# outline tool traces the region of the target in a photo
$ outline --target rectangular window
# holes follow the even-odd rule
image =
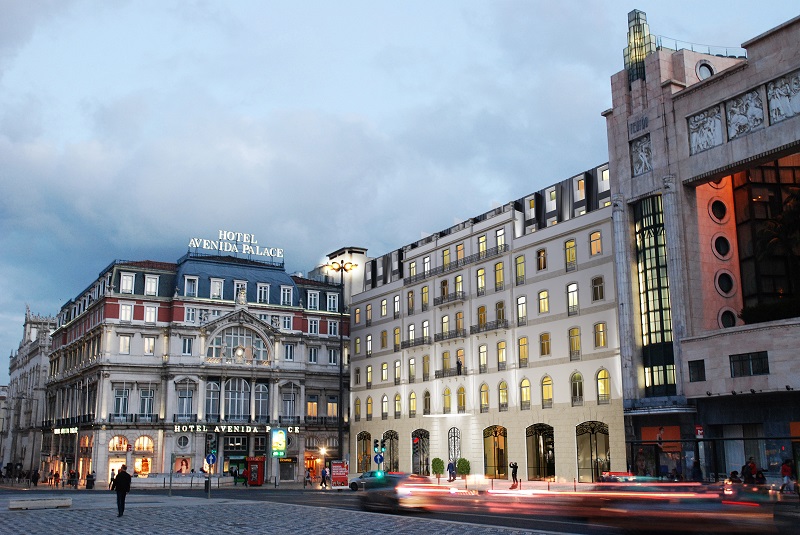
[[[537,255],[537,271],[541,271],[547,269],[547,257],[545,249],[537,250],[536,257]]]
[[[387,315],[387,309],[388,311],[387,305],[387,301],[388,300],[384,299],[381,302],[380,309],[380,313],[381,317],[383,317]]]
[[[133,305],[129,304],[120,304],[120,320],[124,322],[131,322],[133,313]]]
[[[319,333],[319,319],[309,319],[308,322],[308,334],[318,335]]]
[[[328,321],[327,326],[327,331],[330,336],[338,336],[339,332],[338,333],[338,328],[339,322],[337,321]]]
[[[416,262],[412,260],[409,264],[409,277],[413,277],[416,276]]]
[[[515,266],[516,284],[521,285],[525,283],[525,256],[519,256],[515,258]]]
[[[193,391],[187,389],[185,390],[179,390],[178,395],[178,405],[177,410],[179,419],[187,419],[192,415],[193,409],[193,405],[192,401],[193,397]]]
[[[157,318],[157,307],[148,305],[149,306],[145,306],[145,323],[155,323]]]
[[[130,354],[131,344],[131,335],[120,335],[119,340],[119,353],[124,355]]]
[[[590,234],[590,252],[591,256],[599,255],[602,254],[602,246],[601,233],[598,231]]]
[[[314,364],[318,363],[318,353],[319,349],[316,347],[309,347],[308,350],[308,362]]]
[[[545,290],[538,293],[539,307],[539,313],[542,314],[549,312],[549,296],[548,291]]]
[[[157,295],[158,291],[158,287],[159,277],[156,275],[146,275],[145,280],[145,295],[153,296]]]
[[[442,265],[443,265],[445,269],[449,267],[450,261],[450,252],[449,248],[447,249],[443,249],[442,252]]]
[[[496,230],[496,243],[498,250],[502,250],[502,249],[505,244],[505,238],[504,229],[502,228]]]
[[[487,250],[487,239],[485,235],[482,235],[478,237],[478,249],[479,257],[481,258],[485,257]]]
[[[476,275],[477,291],[478,295],[485,295],[485,268],[479,268]]]
[[[128,411],[128,405],[129,389],[117,388],[114,391],[114,414],[117,416],[123,416],[127,415]]]
[[[139,415],[149,417],[153,415],[154,397],[154,390],[150,389],[140,390],[140,400]]]
[[[577,267],[577,253],[576,242],[573,238],[565,242],[565,259],[566,271],[569,272],[574,271]]]
[[[247,281],[234,281],[234,299],[238,300],[243,293],[243,298],[246,303],[247,299]]]
[[[293,361],[294,359],[294,352],[295,348],[294,344],[287,344],[285,345],[284,346],[284,360],[289,361]]]
[[[333,349],[329,348],[328,351],[328,364],[330,365],[334,365],[338,364],[338,360],[339,350],[337,349]]]
[[[291,287],[281,286],[281,305],[288,306],[292,306],[292,296],[293,290]]]
[[[461,262],[464,258],[464,247],[463,243],[456,245],[456,260]]]
[[[223,279],[211,279],[210,292],[210,299],[223,299]]]
[[[269,303],[269,292],[270,286],[267,284],[261,284],[261,283],[257,285],[257,303]]]
[[[327,310],[330,312],[337,312],[339,309],[338,305],[339,301],[339,293],[327,293]]]
[[[318,417],[318,395],[309,395],[307,399],[306,415],[310,417]]]
[[[282,316],[281,319],[282,330],[292,330],[292,316]]]
[[[327,405],[327,415],[333,417],[338,416],[338,396],[334,396],[330,395],[332,396],[328,396]]]
[[[549,356],[551,353],[551,341],[549,333],[542,333],[540,336],[540,356]]]
[[[307,308],[310,310],[319,310],[319,292],[313,291],[308,291],[308,304]]]
[[[134,274],[121,273],[120,288],[120,293],[125,294],[133,294],[134,286]]]
[[[769,375],[768,353],[765,350],[760,352],[746,353],[742,354],[730,355],[731,377],[740,377],[760,375]]]
[[[192,355],[193,339],[188,337],[184,337],[183,339],[182,337],[182,355]]]
[[[597,323],[594,328],[595,348],[599,348],[606,347],[607,342],[606,339],[606,323]]]
[[[197,297],[198,293],[198,281],[197,277],[186,277],[184,285],[184,296],[191,297]]]
[[[143,337],[143,351],[145,355],[153,355],[155,350],[155,337]]]
[[[427,256],[423,258],[423,271],[426,276],[430,273],[430,269],[431,265],[429,256]]]
[[[689,379],[690,382],[702,382],[706,380],[705,371],[705,365],[704,360],[694,360],[692,361],[688,361]]]

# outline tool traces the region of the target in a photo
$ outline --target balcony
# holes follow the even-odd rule
[[[435,342],[439,342],[452,339],[462,338],[466,337],[466,329],[451,329],[451,330],[435,334],[434,339]]]
[[[326,426],[330,427],[334,427],[338,426],[338,416],[305,416],[304,420],[307,425]]]
[[[520,405],[520,409],[523,410],[530,410],[531,408],[531,404],[530,400],[526,400],[528,401],[522,401]]]
[[[519,361],[519,367],[522,368],[527,368],[528,366],[528,358],[526,357],[521,357]]]
[[[572,406],[582,406],[583,404],[583,396],[577,396],[573,395],[572,398]]]
[[[134,414],[125,414],[109,413],[108,418],[108,422],[113,423],[132,423],[134,420]]]
[[[519,286],[525,284],[525,277],[523,276],[517,276],[516,279],[516,285]]]
[[[396,343],[392,346],[394,347],[394,352],[399,352],[401,349],[401,345],[400,343]]]
[[[464,366],[462,366],[460,374],[457,367],[447,368],[441,369],[435,371],[435,378],[439,378],[450,377],[461,375],[467,375],[467,368]]]
[[[579,309],[578,305],[568,305],[568,316],[573,316],[578,314]]]
[[[450,303],[454,302],[465,301],[466,297],[465,292],[461,291],[457,291],[435,298],[434,301],[435,306],[441,306]]]
[[[519,316],[517,322],[517,326],[520,327],[527,325],[527,317],[525,316]]]
[[[507,412],[508,410],[508,403],[506,402],[504,403],[499,403],[499,412]]]
[[[133,416],[136,423],[156,423],[160,421],[159,415],[149,414],[137,414]]]
[[[430,345],[431,341],[429,336],[421,336],[423,337],[418,337],[411,339],[405,340],[401,342],[400,347],[401,349],[405,349],[420,346],[426,345]]]
[[[577,268],[577,262],[576,260],[566,261],[566,272],[571,272],[576,270]]]
[[[598,394],[598,404],[609,404],[610,402],[610,395],[608,394]]]
[[[504,320],[496,320],[491,322],[481,323],[470,327],[470,334],[478,334],[482,332],[486,332],[501,329],[508,329],[508,320],[502,319]]]
[[[402,413],[399,411],[395,411],[394,416],[395,419],[400,419],[402,417]]]
[[[479,373],[482,374],[487,373],[487,368],[488,370],[487,364],[480,364],[479,367]]]
[[[548,398],[550,399],[543,399],[542,402],[542,408],[545,409],[552,408],[553,406],[553,402],[552,398]]]
[[[483,413],[488,413],[489,411],[489,406],[487,405],[483,405],[483,403],[480,407],[480,412]]]
[[[429,310],[429,304],[427,303],[423,303],[421,309],[422,312],[425,312]]]
[[[299,425],[301,420],[300,416],[278,416],[279,424],[284,425]]]
[[[507,367],[507,365],[506,361],[501,361],[499,362],[498,363],[498,371],[505,371]]]
[[[507,244],[503,244],[477,253],[464,258],[449,262],[448,264],[430,269],[404,279],[404,285],[410,285],[423,280],[459,269],[467,265],[494,257],[507,251],[511,247]]]
[[[416,410],[409,410],[409,418],[415,418],[416,416]]]
[[[503,291],[504,287],[504,283],[503,282],[499,282],[495,284],[495,291],[498,292]]]
[[[222,420],[220,420],[220,416],[217,412],[216,414],[207,414],[204,419],[205,422],[214,423],[218,423]]]
[[[570,361],[577,361],[581,360],[581,353],[580,349],[573,349],[571,350],[570,351]]]

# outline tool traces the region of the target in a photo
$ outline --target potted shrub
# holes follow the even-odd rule
[[[469,475],[471,469],[469,460],[463,458],[459,458],[456,462],[456,469],[458,474],[461,475],[465,482],[465,489],[467,484],[467,475]]]
[[[439,484],[441,475],[443,474],[445,467],[444,462],[441,458],[433,458],[431,462],[431,466],[432,472],[436,475],[437,479],[437,484]]]

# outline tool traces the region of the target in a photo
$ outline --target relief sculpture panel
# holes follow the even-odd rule
[[[762,100],[756,89],[743,95],[737,97],[726,102],[726,112],[728,139],[732,140],[764,126],[764,113]]]
[[[689,133],[690,154],[694,154],[722,144],[722,130],[720,106],[715,106],[704,111],[689,117],[688,121]]]
[[[770,123],[774,124],[781,121],[796,115],[800,115],[800,70],[771,82],[767,83],[767,94],[770,118]]]

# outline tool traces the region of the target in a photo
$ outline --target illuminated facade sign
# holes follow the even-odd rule
[[[277,430],[268,425],[264,426],[238,425],[218,425],[190,424],[182,425],[176,424],[173,428],[174,432],[203,433],[269,433]],[[279,429],[286,433],[300,433],[300,426],[291,426]]]
[[[254,234],[245,233],[222,230],[218,230],[218,239],[191,238],[188,245],[191,248],[231,253],[239,253],[249,255],[262,256],[280,258],[284,258],[284,250],[281,248],[260,246]]]

